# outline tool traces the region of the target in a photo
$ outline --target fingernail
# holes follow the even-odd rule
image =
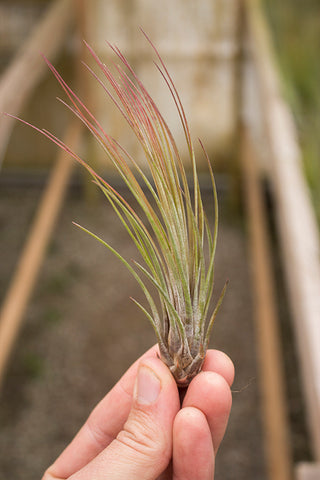
[[[136,383],[136,400],[139,404],[148,405],[154,403],[157,399],[159,395],[161,388],[161,384],[160,380],[156,374],[148,367],[143,365],[139,367]]]

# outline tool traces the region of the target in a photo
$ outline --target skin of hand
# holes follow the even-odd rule
[[[234,377],[234,368],[230,358],[218,350],[208,350],[202,371],[191,382],[186,392],[181,407],[178,389],[169,370],[158,357],[158,347],[154,346],[132,365],[114,387],[95,408],[84,425],[73,440],[45,473],[42,480],[59,480],[63,479],[82,480],[125,480],[129,479],[150,480],[213,480],[215,456],[225,432],[232,403],[230,387]]]

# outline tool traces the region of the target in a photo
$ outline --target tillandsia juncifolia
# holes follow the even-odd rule
[[[158,59],[155,64],[171,95],[183,130],[192,171],[192,188],[189,187],[186,171],[178,147],[166,122],[152,98],[128,61],[118,48],[108,44],[120,62],[114,65],[115,74],[103,63],[91,47],[85,42],[101,73],[100,77],[86,64],[89,71],[111,99],[124,118],[135,135],[143,150],[147,165],[147,172],[115,139],[108,135],[95,116],[63,79],[49,61],[45,60],[66,94],[69,103],[60,100],[78,117],[94,136],[135,199],[142,213],[132,207],[124,197],[90,167],[83,159],[52,133],[32,126],[68,153],[88,170],[94,181],[108,200],[133,241],[143,260],[130,263],[108,243],[83,227],[77,225],[105,245],[128,269],[140,285],[148,303],[148,308],[133,299],[150,321],[155,331],[162,360],[169,368],[179,386],[186,386],[201,369],[207,349],[212,326],[226,290],[225,285],[212,314],[208,316],[214,283],[214,266],[218,229],[218,201],[213,171],[206,151],[200,142],[207,163],[212,185],[214,204],[214,224],[212,233],[203,205],[200,189],[194,149],[184,109],[175,85],[158,51],[147,35],[142,31]],[[154,286],[159,297],[157,306],[149,285]]]

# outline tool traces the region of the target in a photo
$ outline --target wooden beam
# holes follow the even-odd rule
[[[241,155],[243,175],[243,182],[249,230],[249,245],[251,256],[253,284],[255,329],[257,344],[258,366],[262,404],[263,428],[265,439],[266,463],[270,480],[288,480],[292,478],[291,454],[289,444],[286,403],[284,389],[283,361],[281,351],[275,295],[273,286],[274,282],[272,270],[272,256],[269,242],[265,208],[261,188],[256,154],[247,130],[243,129],[241,140]]]
[[[21,326],[25,310],[32,293],[54,225],[63,201],[74,162],[65,152],[61,151],[58,156],[48,184],[45,190],[28,237],[24,247],[15,273],[0,312],[0,388],[10,355]],[[71,149],[75,149],[80,139],[81,126],[77,120],[68,129],[64,141]]]
[[[48,68],[41,55],[43,52],[51,61],[55,57],[62,45],[70,26],[73,11],[72,7],[73,3],[72,0],[56,0],[50,7],[43,18],[37,25],[31,35],[0,79],[0,113],[5,112],[15,115],[19,115],[24,105]],[[12,118],[0,116],[0,165],[1,165],[14,124],[14,120]]]
[[[294,324],[296,340],[299,354],[309,427],[315,459],[320,462],[320,295],[320,246],[319,231],[303,171],[300,151],[297,139],[297,133],[291,113],[281,94],[281,87],[269,32],[259,0],[246,0],[246,9],[250,40],[250,46],[258,76],[264,117],[271,153],[270,177],[272,181],[277,211],[278,228],[280,235],[286,280]]]

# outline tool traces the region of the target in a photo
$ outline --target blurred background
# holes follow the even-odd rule
[[[216,263],[215,300],[228,277],[231,283],[212,333],[211,347],[225,351],[235,363],[236,379],[233,388],[233,408],[228,430],[217,459],[216,479],[312,479],[319,473],[320,443],[315,421],[320,420],[318,361],[319,305],[318,301],[320,192],[319,87],[320,7],[316,0],[275,1],[205,0],[194,1],[94,0],[2,0],[0,4],[0,109],[50,131],[70,145],[126,196],[127,192],[91,137],[74,122],[71,114],[55,97],[67,99],[40,54],[46,55],[66,80],[79,94],[111,135],[144,165],[133,137],[101,87],[87,72],[81,61],[95,65],[81,40],[85,39],[108,66],[115,60],[106,41],[116,44],[128,59],[159,106],[185,160],[186,154],[182,131],[168,89],[154,65],[155,56],[138,28],[142,26],[159,50],[175,82],[185,108],[195,145],[204,201],[210,219],[214,215],[207,169],[196,139],[201,138],[209,154],[216,176],[220,210],[220,225]],[[54,144],[30,128],[2,115],[0,121],[0,345],[0,479],[31,480],[40,476],[73,437],[97,402],[104,396],[134,360],[155,342],[154,331],[128,297],[142,298],[138,286],[125,269],[102,246],[71,224],[73,220],[106,239],[128,259],[136,257],[136,250],[111,208],[96,190],[83,171],[59,151]]]
[[[319,153],[320,149],[319,140],[319,115],[320,95],[319,91],[320,69],[318,58],[318,50],[320,43],[320,30],[319,3],[314,0],[309,0],[305,2],[298,1],[277,3],[272,0],[265,0],[265,10],[271,29],[274,44],[281,71],[284,93],[294,115],[296,125],[298,130],[300,143],[302,150],[304,165],[304,169],[312,194],[317,216],[319,223],[320,213],[320,170]]]

